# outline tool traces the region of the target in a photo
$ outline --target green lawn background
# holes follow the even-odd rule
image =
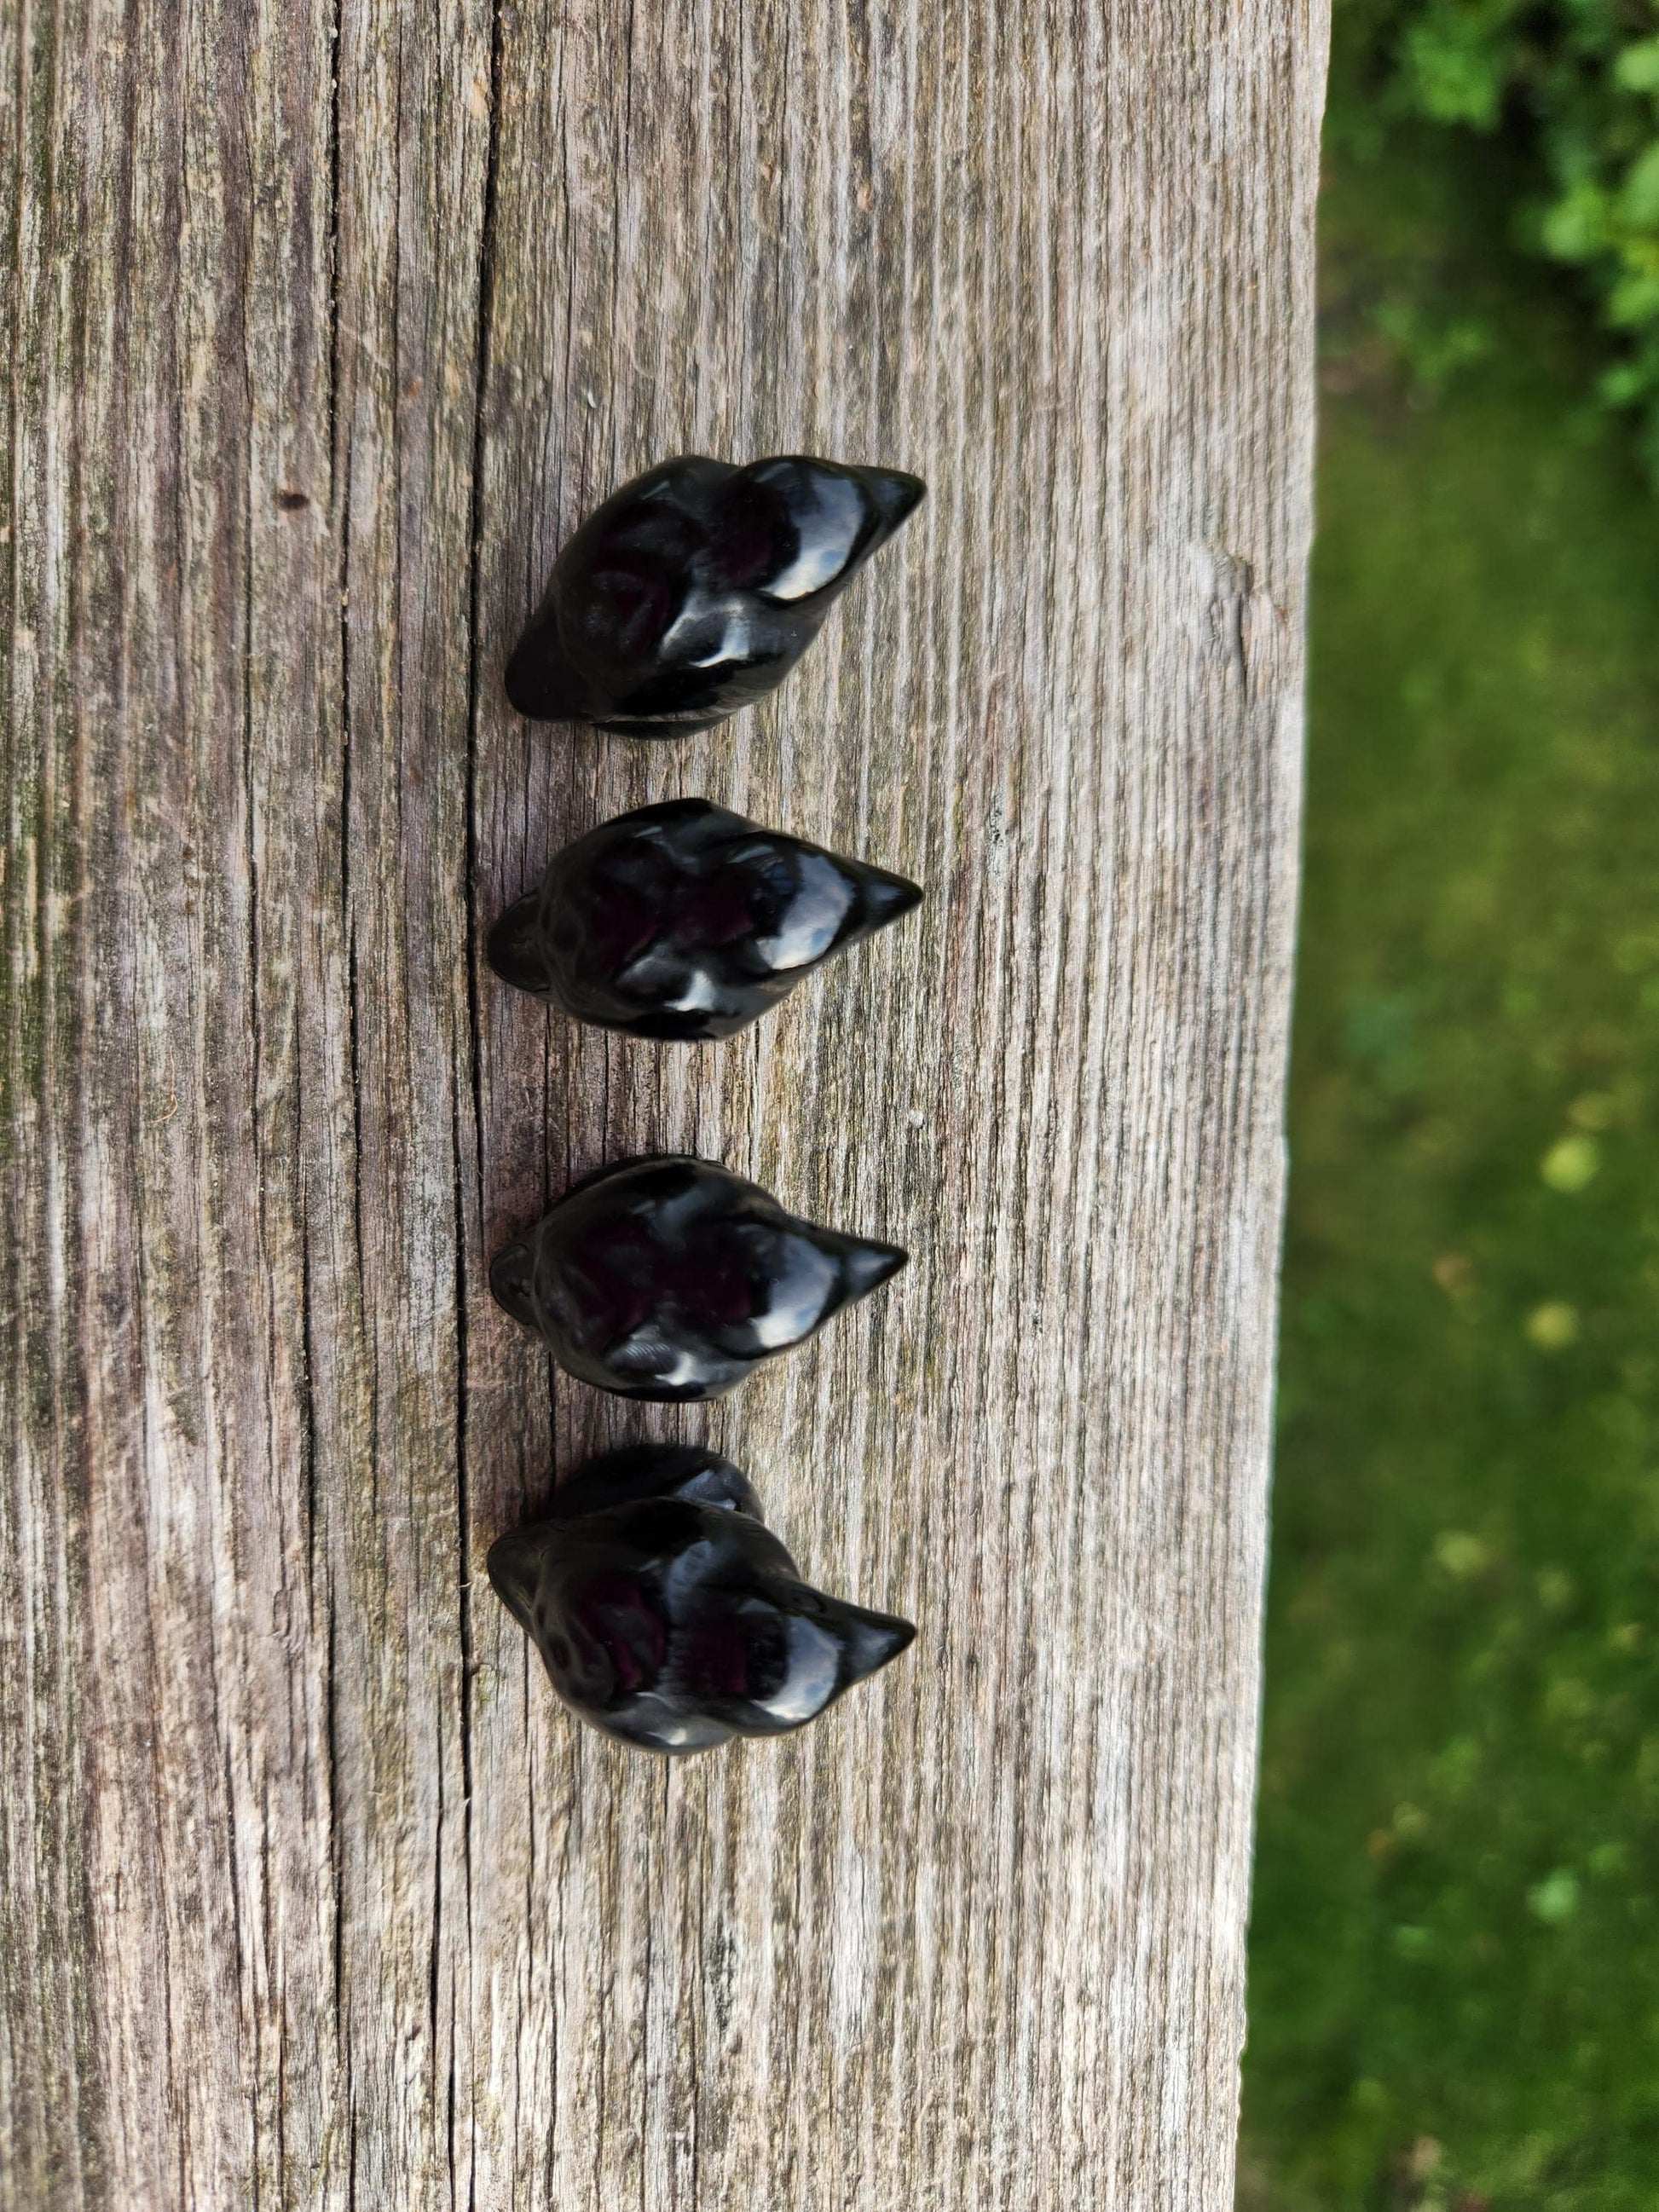
[[[1370,159],[1334,158],[1324,198],[1322,420],[1313,596],[1308,840],[1291,1117],[1292,1156],[1240,2206],[1283,2212],[1653,2212],[1659,2197],[1659,506],[1623,429],[1586,400],[1596,372],[1590,319],[1567,280],[1510,251],[1521,155],[1422,129]]]

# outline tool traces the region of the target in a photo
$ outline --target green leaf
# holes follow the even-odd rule
[[[1649,146],[1627,170],[1618,198],[1616,213],[1620,220],[1639,229],[1659,229],[1659,142]]]
[[[1404,44],[1405,58],[1419,108],[1429,119],[1443,124],[1462,124],[1488,132],[1499,120],[1513,55],[1510,42],[1496,34],[1487,21],[1473,14],[1443,12],[1421,19],[1408,30]]]
[[[1577,1911],[1579,1902],[1579,1882],[1571,1869],[1562,1869],[1554,1871],[1528,1892],[1528,1904],[1534,1917],[1547,1925],[1561,1925],[1571,1919]]]
[[[1627,48],[1616,58],[1613,72],[1615,83],[1626,90],[1659,94],[1659,36],[1638,41]]]

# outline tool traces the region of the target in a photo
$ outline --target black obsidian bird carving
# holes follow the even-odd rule
[[[832,854],[697,798],[639,808],[608,822],[553,856],[538,890],[516,901],[496,922],[487,944],[490,964],[507,982],[552,999],[575,1018],[651,1039],[707,1040],[729,1036],[772,1007],[817,965],[910,910],[923,896],[918,885],[884,869]]]
[[[764,1525],[761,1504],[745,1474],[717,1454],[699,1449],[648,1445],[611,1453],[590,1463],[556,1492],[549,1517],[510,1533],[492,1547],[487,1565],[494,1588],[538,1647],[556,1692],[582,1719],[620,1741],[672,1755],[702,1751],[737,1735],[774,1735],[797,1729],[906,1649],[916,1633],[910,1622],[823,1594],[803,1581],[789,1553]]]
[[[833,603],[866,561],[897,530],[925,494],[921,479],[899,471],[847,465],[804,456],[772,457],[743,467],[695,455],[666,461],[623,485],[581,526],[559,554],[544,602],[509,659],[504,681],[513,706],[533,719],[589,722],[623,734],[668,738],[708,727],[773,690],[811,643]]]
[[[493,1294],[508,1313],[544,1336],[560,1364],[581,1379],[625,1396],[669,1402],[721,1396],[763,1362],[804,1341],[835,1314],[896,1273],[908,1256],[900,1248],[830,1231],[787,1213],[768,1192],[714,1163],[671,1154],[615,1164],[574,1185],[525,1238],[499,1251],[489,1269]]]

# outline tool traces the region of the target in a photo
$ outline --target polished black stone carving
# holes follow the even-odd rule
[[[667,738],[708,727],[773,690],[810,645],[831,605],[860,568],[898,528],[925,494],[921,479],[903,472],[786,455],[738,466],[697,456],[668,460],[623,485],[583,524],[559,554],[544,602],[509,659],[504,678],[512,705],[532,719],[591,722],[623,734]]]
[[[906,1649],[916,1633],[911,1623],[822,1593],[802,1581],[791,1555],[764,1525],[760,1503],[746,1476],[718,1454],[693,1448],[647,1445],[611,1453],[590,1463],[556,1492],[549,1516],[503,1536],[489,1553],[490,1582],[537,1645],[557,1694],[585,1721],[620,1741],[672,1755],[702,1751],[736,1735],[773,1735],[797,1729]]]
[[[538,890],[511,905],[491,930],[487,950],[492,967],[509,984],[551,998],[578,1018],[652,1039],[706,1040],[728,1036],[769,1010],[817,965],[910,910],[922,896],[919,886],[884,869],[827,852],[700,799],[683,799],[638,809],[609,821],[553,856]]]
[[[526,1237],[498,1252],[490,1267],[491,1291],[506,1310],[544,1337],[560,1364],[583,1380],[629,1397],[672,1402],[722,1395],[762,1362],[805,1340],[836,1313],[895,1274],[908,1256],[900,1249],[820,1227],[787,1213],[769,1193],[714,1163],[673,1154],[623,1163],[601,1170],[571,1188]]]

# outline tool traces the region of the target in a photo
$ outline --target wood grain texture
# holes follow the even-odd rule
[[[0,1480],[0,2203],[9,2212],[556,2208],[556,2212],[1049,2212],[1229,2205],[1240,2039],[1300,740],[1302,576],[1310,512],[1311,222],[1324,27],[1309,0],[15,0],[0,12],[0,290],[9,470],[0,493],[0,742],[5,745],[3,1479]],[[813,1577],[922,1623],[908,1657],[801,1736],[666,1767],[570,1723],[481,1574],[486,1546],[594,1446],[706,1435],[738,1456]],[[628,473],[678,450],[820,452],[917,470],[933,493],[772,704],[703,738],[659,747],[519,723],[499,669],[564,533]],[[624,805],[688,792],[924,879],[928,905],[726,1046],[676,1050],[580,1032],[494,982],[480,936],[556,845]],[[816,1216],[912,1245],[899,1282],[715,1410],[627,1407],[563,1379],[488,1299],[487,1256],[578,1172],[651,1147],[718,1156]]]

